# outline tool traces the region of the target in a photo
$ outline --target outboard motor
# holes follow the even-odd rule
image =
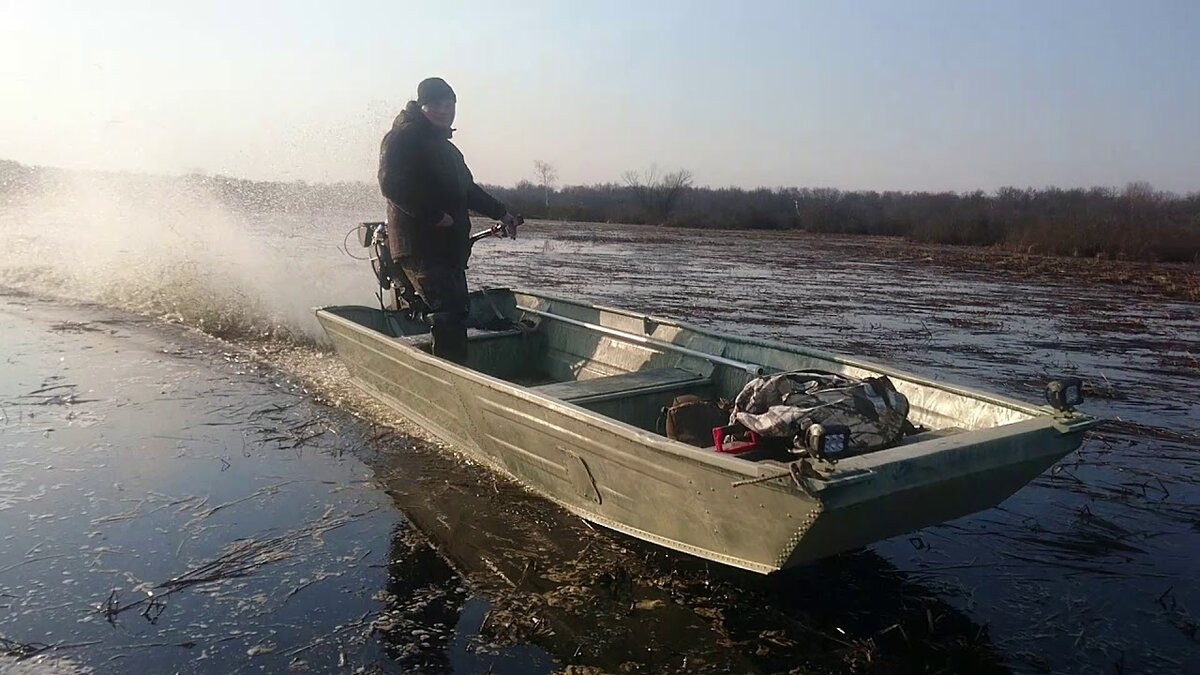
[[[370,249],[369,258],[380,288],[378,295],[382,311],[401,312],[414,321],[429,323],[429,308],[420,297],[403,271],[393,262],[388,243],[386,222],[365,222],[359,224],[357,230],[359,242],[364,248]],[[496,223],[491,228],[472,234],[469,240],[470,245],[484,238],[493,237],[516,239],[517,227],[524,223],[524,219],[517,214],[508,224]]]
[[[405,313],[412,320],[424,322],[429,309],[418,295],[405,274],[393,261],[387,241],[386,224],[382,222],[366,222],[360,224],[358,228],[359,243],[365,248],[370,249],[369,258],[380,288],[378,295],[382,310]]]

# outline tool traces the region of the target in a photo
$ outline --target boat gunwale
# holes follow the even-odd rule
[[[1001,395],[973,389],[966,386],[934,381],[923,376],[879,363],[838,353],[808,348],[780,341],[748,336],[734,336],[674,318],[644,314],[600,304],[588,304],[552,293],[533,292],[520,289],[489,289],[484,290],[489,293],[502,290],[617,314],[630,318],[646,320],[656,324],[675,327],[720,340],[730,341],[788,352],[875,372],[919,385],[933,388],[960,396],[1007,408],[1035,417],[1058,417],[1057,411],[1045,405],[1038,405]],[[1086,414],[1075,412],[1075,419],[1091,417]]]

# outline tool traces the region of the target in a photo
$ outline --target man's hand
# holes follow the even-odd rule
[[[454,223],[453,218],[448,214],[443,214],[442,218],[435,224],[435,227],[451,227]]]

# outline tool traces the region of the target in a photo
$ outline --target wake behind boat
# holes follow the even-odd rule
[[[358,385],[448,443],[587,520],[663,546],[765,574],[995,506],[1081,444],[1082,436],[1097,420],[1072,410],[1078,399],[1044,407],[932,381],[885,366],[787,344],[718,333],[681,322],[540,293],[494,289],[470,294],[469,361],[463,366],[430,355],[430,327],[412,312],[356,306],[318,308],[318,319]],[[685,394],[705,400],[734,399],[752,381],[797,370],[830,373],[860,381],[884,376],[907,401],[907,433],[888,446],[837,458],[821,449],[737,442],[715,429],[712,443],[703,448],[670,438],[662,431],[662,412]]]

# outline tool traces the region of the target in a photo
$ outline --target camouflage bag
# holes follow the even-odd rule
[[[850,432],[850,452],[860,453],[889,447],[897,443],[911,426],[908,422],[909,403],[886,376],[859,379],[840,374],[814,370],[804,370],[759,377],[747,384],[734,401],[733,420],[760,435],[767,437],[800,437],[800,446],[809,427],[814,424],[849,427]]]

